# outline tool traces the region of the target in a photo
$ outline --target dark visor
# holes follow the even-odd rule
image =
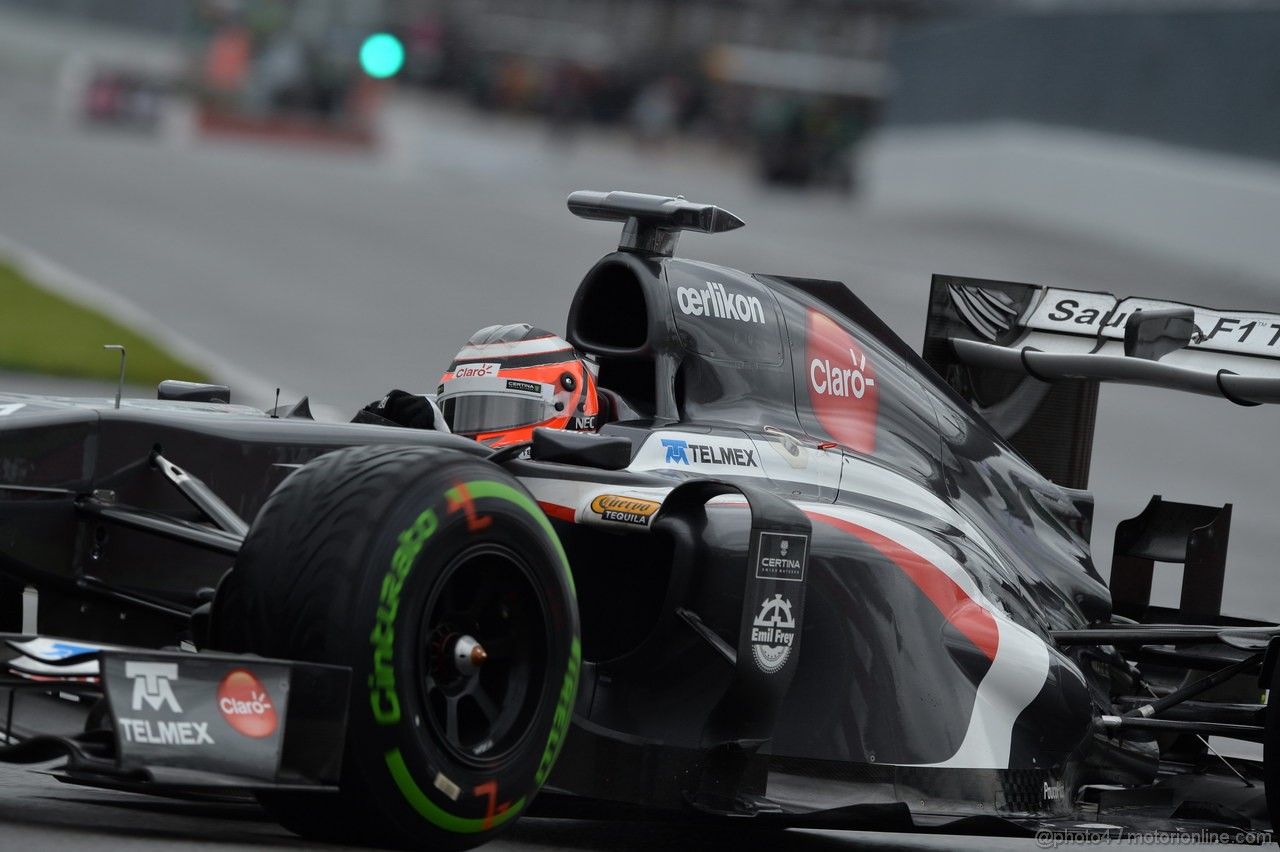
[[[547,404],[541,399],[503,394],[466,393],[446,398],[440,404],[446,421],[454,433],[473,435],[538,424],[547,418]]]

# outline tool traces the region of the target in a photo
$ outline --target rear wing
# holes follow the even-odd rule
[[[1280,403],[1280,313],[1214,310],[1180,303],[1050,287],[946,276],[933,276],[924,359],[1004,437],[1045,475],[1068,488],[1087,488],[1099,381],[1152,386],[1221,397],[1241,405]]]

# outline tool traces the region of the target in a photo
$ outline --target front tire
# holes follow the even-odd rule
[[[580,650],[574,586],[563,551],[546,517],[518,482],[490,462],[447,449],[364,447],[329,453],[301,469],[278,488],[262,509],[215,601],[213,636],[219,649],[351,667],[352,681],[341,791],[336,797],[275,793],[261,796],[265,806],[283,825],[307,837],[462,850],[488,841],[525,810],[551,770],[567,731],[578,681]]]

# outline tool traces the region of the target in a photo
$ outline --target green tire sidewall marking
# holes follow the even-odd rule
[[[530,514],[547,535],[560,559],[564,574],[568,582],[571,593],[576,597],[576,588],[565,551],[549,520],[537,504],[522,492],[503,483],[483,480],[465,483],[466,490],[475,498],[487,497],[506,500],[518,506]]]
[[[479,832],[496,828],[515,816],[523,809],[525,801],[523,797],[513,803],[504,811],[493,816],[492,820],[479,819],[458,817],[445,811],[433,803],[416,782],[405,763],[399,747],[387,751],[385,758],[393,779],[408,803],[422,816],[430,822],[447,831],[466,834]]]
[[[459,817],[439,807],[423,791],[406,764],[400,749],[396,747],[385,753],[385,761],[393,780],[404,798],[417,813],[437,827],[453,833],[476,833],[496,828],[517,815],[524,807],[527,798],[522,797],[511,804],[506,811],[494,815],[491,820]],[[576,587],[565,551],[549,520],[537,504],[522,492],[504,483],[488,480],[474,480],[463,485],[474,499],[489,498],[504,500],[521,508],[534,520],[546,535],[559,558],[562,572],[575,599]],[[566,683],[558,697],[558,707],[566,703],[571,708],[577,698],[581,653],[579,640],[575,636],[572,641],[565,679]],[[550,764],[554,764],[559,755],[572,713],[571,709],[563,716],[563,724],[557,726],[554,721],[544,753],[551,751]]]

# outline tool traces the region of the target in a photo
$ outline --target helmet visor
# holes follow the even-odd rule
[[[452,396],[441,401],[441,408],[445,418],[453,432],[468,435],[475,435],[538,424],[549,417],[549,407],[546,400],[528,395],[466,393]]]

